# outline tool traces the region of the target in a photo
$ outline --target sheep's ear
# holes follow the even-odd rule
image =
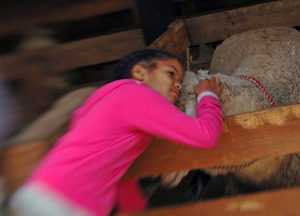
[[[146,78],[149,72],[148,70],[141,65],[138,64],[134,66],[131,71],[132,75],[132,79],[133,78],[135,79],[143,82]]]

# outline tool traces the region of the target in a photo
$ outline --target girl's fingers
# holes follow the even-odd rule
[[[210,80],[210,81],[215,82],[216,78],[215,77],[211,77]]]
[[[212,77],[211,77],[209,81],[208,79],[209,83],[213,84],[217,84],[215,85],[219,86],[221,85],[221,79],[220,78]]]

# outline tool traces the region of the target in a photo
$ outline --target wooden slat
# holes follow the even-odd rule
[[[224,118],[224,129],[218,147],[212,150],[203,150],[176,144],[162,139],[156,139],[134,163],[125,174],[124,178],[148,176],[175,171],[190,169],[206,168],[216,165],[228,164],[245,160],[250,160],[257,159],[269,156],[274,156],[293,153],[300,152],[300,104],[274,108],[248,113],[238,115],[230,116]]]
[[[46,154],[52,147],[55,142],[66,132],[68,128],[68,124],[66,124],[54,133],[53,132],[52,136],[46,139],[37,141],[20,143],[20,145],[15,145],[8,148],[3,148],[0,152],[0,173],[2,177],[6,180],[6,189],[9,196],[19,188],[29,176],[34,169],[35,169]]]
[[[300,26],[300,1],[290,0],[283,0],[281,1],[275,1],[237,9],[229,10],[201,16],[187,19],[185,19],[185,22],[191,45],[196,45],[223,40],[234,34],[240,33],[244,31],[261,28],[275,26]]]
[[[22,73],[26,73],[32,70],[33,65],[37,71],[48,73],[53,73],[72,69],[85,66],[109,62],[118,60],[127,54],[138,49],[145,48],[145,44],[143,34],[141,29],[135,29],[122,32],[77,41],[58,45],[51,48],[40,50],[35,50],[0,56],[1,65],[5,73],[3,78],[10,79],[16,79],[27,76]],[[168,30],[148,47],[153,48],[158,48],[170,51],[176,55],[180,55],[185,50],[189,43],[183,20],[177,20],[169,26]]]
[[[21,110],[24,120],[31,119],[35,117],[51,104],[51,95],[44,81],[45,81],[50,74],[68,70],[80,67],[114,61],[118,60],[128,53],[145,47],[142,30],[138,29],[101,36],[58,45],[50,48],[39,50],[33,50],[0,56],[0,60],[3,71],[3,78],[7,80],[22,80],[22,91],[27,93],[24,98],[30,106],[22,105]]]
[[[1,174],[7,182],[7,188],[9,194],[13,193],[26,179],[32,171],[39,163],[42,158],[50,148],[52,144],[47,141],[36,141],[38,142],[26,143],[22,145],[7,149],[0,152],[1,164]]]
[[[205,216],[261,216],[273,216],[294,215],[292,216],[300,215],[299,205],[300,201],[300,186],[295,188],[287,189],[275,191],[258,193],[250,195],[246,195],[230,198],[225,198],[217,200],[201,202],[193,204],[179,206],[167,207],[160,208],[146,211],[138,214],[119,214],[119,216],[164,216],[168,215],[177,216],[200,216],[198,215]]]
[[[183,24],[177,24],[182,21],[177,21],[169,26],[168,31],[150,45],[150,47],[157,48],[162,48],[177,54],[183,49],[184,44],[189,45],[189,40],[191,45],[195,45],[222,40],[234,34],[242,32],[247,30],[279,25],[296,26],[300,26],[300,1],[287,0],[258,4],[260,5],[251,6],[192,18],[184,19],[186,30]],[[49,71],[55,71],[66,70],[78,67],[102,63],[117,60],[131,51],[145,47],[142,30],[137,29],[94,38],[59,45],[51,49],[36,52],[20,53],[3,57],[0,57],[4,70],[8,70],[9,77],[17,76],[19,68],[24,68],[28,63],[37,64],[44,68],[49,68]],[[187,39],[185,34],[190,38]]]
[[[194,45],[222,40],[233,34],[239,33],[251,29],[279,25],[296,26],[300,26],[300,1],[293,1],[288,0],[266,3],[207,15],[186,19],[184,21],[186,30],[181,22],[177,21],[169,26],[168,31],[150,45],[150,47],[157,48],[162,48],[177,54],[181,52],[185,45]],[[132,51],[145,47],[142,30],[136,29],[108,35],[92,38],[55,46],[51,49],[14,54],[0,57],[3,69],[6,73],[6,77],[11,78],[19,76],[20,72],[25,70],[28,65],[35,64],[42,68],[51,72],[56,71],[61,71],[89,65],[97,64],[117,60]],[[187,33],[189,39],[185,38]]]
[[[70,122],[71,114],[82,105],[87,98],[100,86],[100,84],[97,86],[92,86],[79,89],[73,91],[61,97],[53,103],[51,107],[32,122],[29,124],[20,132],[9,139],[2,143],[2,146],[9,147],[26,143],[34,142],[44,140],[50,141],[52,139],[54,141],[57,134],[61,134],[61,131],[65,131]]]
[[[53,1],[45,3],[31,4],[22,3],[22,5],[13,5],[13,7],[0,9],[0,37],[8,34],[17,32],[28,27],[44,23],[59,22],[83,19],[95,16],[102,15],[119,11],[130,9],[135,10],[135,0],[85,0],[81,1]]]
[[[58,45],[48,49],[27,51],[28,52],[20,52],[3,56],[0,57],[0,61],[4,72],[5,72],[4,77],[8,79],[13,79],[18,78],[23,75],[23,72],[30,68],[33,65],[43,71],[52,73],[67,70],[84,66],[98,64],[118,60],[127,54],[135,50],[140,49],[145,47],[142,30],[138,29],[132,30],[96,37]]]
[[[168,30],[152,43],[149,46],[149,48],[153,48],[162,49],[170,52],[178,56],[184,52],[189,45],[190,45],[185,26],[183,20],[177,20],[168,26]]]

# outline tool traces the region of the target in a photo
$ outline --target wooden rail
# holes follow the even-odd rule
[[[217,165],[229,164],[235,162],[273,156],[300,152],[300,104],[285,106],[231,116],[224,117],[224,128],[219,145],[216,149],[210,150],[203,150],[178,144],[165,140],[157,138],[149,146],[143,154],[134,162],[123,178],[142,177],[183,170],[205,168]],[[9,191],[12,192],[26,179],[30,172],[39,162],[46,152],[52,145],[55,140],[65,131],[60,126],[51,137],[29,142],[5,150],[0,153],[0,157],[4,166],[2,168],[4,176],[9,180]]]
[[[42,73],[53,73],[72,69],[85,66],[109,62],[118,60],[129,53],[146,47],[141,29],[135,29],[103,36],[57,45],[48,49],[28,51],[5,55],[0,57],[1,66],[5,72],[4,77],[9,80],[12,79],[16,79],[20,77],[29,70],[31,70],[33,65]],[[183,20],[177,20],[169,26],[167,31],[149,46],[152,48],[158,48],[167,50],[179,56],[189,45],[187,34]]]
[[[23,182],[29,177],[30,173],[34,170],[41,160],[44,155],[48,152],[51,146],[48,141],[35,141],[37,142],[24,143],[21,145],[12,147],[7,149],[0,152],[0,157],[1,161],[0,172],[1,176],[5,178],[7,184],[6,191],[10,196],[16,189],[18,189]]]
[[[155,139],[145,151],[133,164],[129,169],[124,178],[148,176],[182,170],[204,168],[211,167],[215,165],[221,165],[248,160],[300,152],[300,104],[284,106],[274,109],[274,108],[248,113],[224,117],[224,126],[219,145],[216,149],[210,150],[205,150],[184,146],[160,139]]]
[[[164,207],[155,209],[151,209],[147,211],[137,214],[119,214],[119,216],[165,216],[169,215],[176,216],[200,216],[198,215],[205,216],[261,216],[282,216],[286,215],[295,216],[300,215],[299,207],[300,195],[300,187],[281,190],[258,193],[250,195],[245,195],[236,197],[219,199],[211,201],[206,201],[188,205]]]
[[[157,138],[154,141],[129,169],[124,178],[142,177],[188,169],[196,169],[266,157],[300,152],[300,104],[285,106],[231,116],[224,117],[224,127],[219,146],[213,150],[202,150],[181,145]],[[120,58],[131,51],[145,47],[140,28],[110,35],[82,40],[55,46],[51,48],[37,51],[22,52],[0,57],[1,65],[5,72],[5,79],[23,79],[28,81],[28,88],[32,87],[32,93],[41,89],[39,77],[45,73],[53,73],[78,67],[118,60]],[[190,45],[194,45],[222,40],[233,34],[256,28],[281,25],[300,26],[300,1],[285,0],[272,2],[188,19],[177,21],[170,26],[167,32],[149,47],[162,48],[179,55]],[[201,214],[218,215],[240,215],[242,209],[259,207],[257,212],[248,212],[244,215],[277,215],[283,213],[296,215],[296,206],[294,200],[299,200],[299,188],[288,190],[259,194],[233,199],[224,199],[187,206],[157,210],[145,213],[144,215],[197,215]],[[54,141],[64,132],[65,122],[53,131],[53,135],[23,143],[20,145],[5,149],[0,152],[1,164],[1,172],[9,182],[8,188],[10,193],[17,189],[51,147]],[[248,198],[254,198],[261,201],[248,204]],[[12,27],[11,30],[2,30],[6,33],[17,27]],[[278,210],[281,206],[285,207],[282,211]],[[286,207],[289,203],[291,207]],[[29,18],[28,23],[32,22]]]
[[[234,34],[240,33],[244,31],[261,28],[275,26],[300,26],[300,1],[290,0],[281,0],[272,2],[264,3],[246,7],[209,14],[192,18],[185,19],[185,23],[191,45],[196,45],[223,40]]]
[[[49,106],[53,100],[51,98],[50,92],[46,85],[46,78],[54,74],[64,72],[71,69],[108,62],[115,61],[121,58],[125,55],[135,50],[140,49],[145,47],[142,30],[136,29],[93,38],[85,39],[74,42],[61,44],[48,49],[34,50],[5,55],[0,57],[1,66],[4,72],[3,78],[7,80],[14,80],[21,81],[23,90],[26,94],[21,99],[25,99],[26,103],[22,102],[22,109],[19,110],[24,114],[24,118],[34,118]],[[28,104],[31,106],[26,106]]]
[[[51,104],[51,96],[44,85],[46,76],[76,68],[103,63],[112,62],[118,60],[129,53],[146,47],[144,40],[143,34],[141,29],[135,29],[133,30],[125,31],[99,37],[84,39],[79,41],[61,44],[48,49],[36,50],[21,52],[0,56],[1,66],[4,72],[3,77],[7,80],[21,80],[24,82],[23,86],[24,90],[30,98],[25,99],[35,105],[36,110],[43,109]],[[185,50],[189,43],[184,23],[181,19],[171,24],[166,32],[156,41],[152,44],[151,48],[161,48],[179,55]],[[32,110],[25,110],[26,113],[32,113]]]
[[[31,70],[33,66],[42,74],[55,73],[81,67],[91,65],[114,61],[118,60],[127,54],[135,50],[140,49],[145,47],[142,30],[140,29],[131,30],[93,38],[83,39],[78,41],[61,44],[55,46],[47,49],[26,51],[27,52],[19,52],[2,56],[0,58],[1,65],[5,74],[4,73],[6,79],[16,79],[20,77],[29,70]]]
[[[231,35],[252,29],[256,29],[261,27],[278,26],[282,25],[289,26],[300,26],[300,1],[287,0],[260,4],[201,16],[197,17],[184,19],[184,24],[186,29],[186,33],[179,34],[182,30],[181,24],[171,24],[168,31],[165,34],[166,38],[172,34],[171,38],[176,38],[176,40],[170,40],[166,39],[163,46],[160,38],[149,47],[160,47],[168,50],[174,53],[174,49],[182,50],[186,42],[181,43],[183,38],[186,41],[184,34],[188,34],[189,45],[195,45],[223,40]],[[142,30],[140,29],[136,29],[77,41],[64,44],[60,44],[48,49],[18,53],[2,56],[0,56],[0,61],[6,78],[10,79],[19,77],[23,77],[21,72],[31,65],[37,65],[47,73],[52,73],[90,65],[103,63],[112,61],[116,61],[131,51],[145,47]]]
[[[18,6],[14,5],[13,7],[4,8],[0,9],[0,36],[7,35],[18,32],[28,27],[46,23],[50,23],[67,21],[83,19],[125,10],[135,10],[135,0],[100,0],[102,1],[94,0],[81,0],[77,1],[55,1],[47,2],[31,5],[24,3]]]

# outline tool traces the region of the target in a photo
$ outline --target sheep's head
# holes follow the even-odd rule
[[[251,83],[229,75],[221,74],[215,74],[212,76],[220,77],[222,82],[225,87],[219,99],[223,107],[223,112],[224,116],[236,114],[261,109],[269,105],[261,93]],[[205,169],[206,172],[212,175],[217,175],[226,174],[230,172],[241,178],[250,180],[251,181],[257,183],[261,182],[267,179],[279,169],[285,157],[273,157],[264,159],[248,161],[243,161],[239,163],[218,166],[211,168]],[[194,87],[200,83],[205,79],[209,79],[211,76],[207,70],[199,70],[197,75],[191,71],[186,71],[182,81],[183,88],[177,104],[180,109],[190,116],[197,116],[196,111],[197,103],[194,91]],[[273,168],[266,168],[270,166]]]

